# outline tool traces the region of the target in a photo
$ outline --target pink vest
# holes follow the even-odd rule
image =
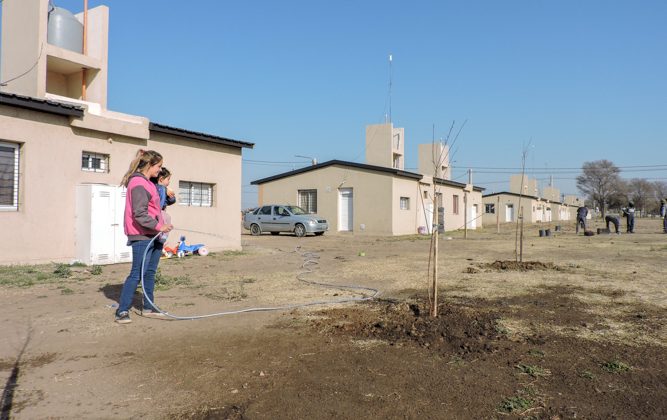
[[[124,216],[124,229],[127,236],[131,236],[142,235],[151,237],[158,233],[163,224],[160,206],[159,196],[155,184],[141,175],[135,175],[130,178],[127,188],[126,197],[126,202]],[[154,231],[140,225],[133,217],[132,196],[132,190],[138,186],[142,186],[149,193],[151,197],[148,203],[148,215],[152,218],[158,221]]]

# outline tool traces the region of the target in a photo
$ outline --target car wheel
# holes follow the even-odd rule
[[[302,224],[297,224],[295,227],[294,232],[297,237],[302,237],[306,235],[306,230],[304,225]]]
[[[259,225],[257,224],[252,224],[250,228],[250,231],[253,236],[257,236],[261,234],[261,229]]]
[[[278,233],[280,232],[271,232],[271,235],[275,236],[280,234]]]
[[[315,232],[316,237],[317,236],[320,236],[324,234],[324,232]]]

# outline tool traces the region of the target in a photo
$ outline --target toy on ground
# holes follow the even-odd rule
[[[179,258],[188,255],[192,255],[196,254],[202,256],[206,256],[209,252],[205,245],[201,244],[187,245],[185,241],[185,236],[181,236],[177,248],[177,254],[176,254]]]
[[[173,256],[178,254],[178,246],[174,247],[170,247],[165,245],[163,248],[163,256],[167,258],[171,258]]]
[[[209,252],[205,245],[201,244],[187,245],[185,241],[185,236],[181,236],[178,244],[174,247],[170,247],[165,245],[163,248],[163,257],[170,258],[175,255],[180,258],[189,255],[193,255],[206,256]]]

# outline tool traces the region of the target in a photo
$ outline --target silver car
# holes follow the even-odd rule
[[[277,235],[281,232],[292,232],[298,237],[302,237],[309,233],[312,233],[319,236],[328,230],[328,224],[326,220],[314,214],[309,214],[299,207],[290,205],[265,205],[245,214],[243,224],[245,229],[250,230],[252,235],[259,235],[264,232],[269,232],[273,235]]]

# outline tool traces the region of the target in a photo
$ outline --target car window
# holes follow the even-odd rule
[[[283,216],[288,216],[290,215],[288,211],[282,206],[274,206],[274,215]]]
[[[256,215],[259,214],[259,213],[261,209],[262,208],[257,208],[253,210],[252,213],[252,214]]]
[[[288,206],[288,209],[295,215],[301,215],[308,214],[306,211],[301,208],[297,206]]]
[[[258,214],[263,215],[270,215],[271,213],[271,206],[263,206],[260,210]]]

